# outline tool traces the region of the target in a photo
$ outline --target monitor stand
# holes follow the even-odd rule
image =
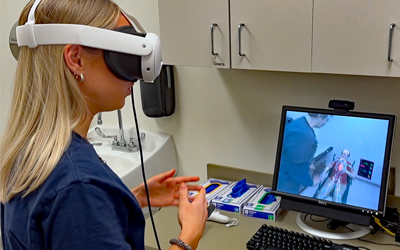
[[[297,217],[296,218],[296,222],[299,228],[306,232],[315,236],[328,239],[339,240],[343,240],[354,239],[362,237],[367,235],[371,232],[369,228],[357,225],[351,224],[347,224],[349,225],[345,226],[354,232],[330,232],[321,230],[310,226],[305,222],[305,217],[308,215],[303,213],[298,213]]]

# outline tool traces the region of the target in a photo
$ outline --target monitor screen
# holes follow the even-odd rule
[[[322,216],[338,220],[342,220],[361,225],[369,225],[371,215],[382,215],[385,209],[392,142],[394,133],[395,119],[394,115],[353,112],[339,112],[334,110],[284,106],[282,112],[273,184],[273,192],[282,197],[282,207],[288,209]]]

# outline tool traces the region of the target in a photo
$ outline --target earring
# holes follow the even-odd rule
[[[77,81],[82,82],[84,81],[84,76],[81,72],[81,74],[79,74],[75,72],[74,74],[74,78],[75,77]]]

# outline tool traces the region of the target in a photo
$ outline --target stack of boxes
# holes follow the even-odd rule
[[[227,187],[221,192],[212,200],[212,204],[215,205],[216,209],[228,211],[242,214],[242,211],[244,206],[249,199],[262,187],[261,185],[251,184],[247,183],[248,189],[248,190],[236,198],[232,195],[236,182],[231,185]]]
[[[248,189],[237,196],[233,191],[236,185],[243,183],[243,179],[241,183],[237,182],[211,178],[201,184],[206,190],[206,196],[208,204],[212,204],[215,205],[216,209],[242,214],[247,217],[257,218],[275,221],[280,211],[279,207],[281,198],[270,194],[271,188],[256,184],[246,183]],[[189,196],[196,196],[199,191],[189,191]]]

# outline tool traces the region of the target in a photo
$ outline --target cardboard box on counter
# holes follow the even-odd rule
[[[263,188],[258,190],[256,194],[248,201],[243,208],[243,215],[247,217],[259,218],[262,219],[275,221],[277,217],[281,211],[280,206],[281,197],[271,194],[271,188],[267,187],[263,187]]]
[[[232,190],[238,182],[235,182],[228,187],[223,191],[216,196],[211,202],[212,204],[216,206],[216,209],[222,210],[239,213],[242,213],[242,209],[244,205],[258,190],[262,188],[262,185],[252,184],[246,183],[249,189],[240,196],[235,198],[232,195]]]

